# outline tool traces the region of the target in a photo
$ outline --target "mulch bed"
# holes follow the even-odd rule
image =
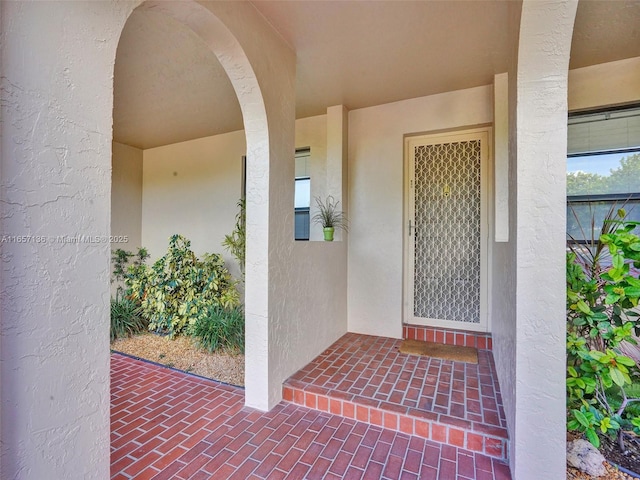
[[[236,352],[218,352],[210,353],[203,349],[198,347],[193,339],[189,337],[178,337],[173,340],[165,336],[161,336],[150,333],[143,333],[130,337],[120,338],[111,343],[112,350],[151,361],[174,368],[237,386],[244,386],[244,355]]]

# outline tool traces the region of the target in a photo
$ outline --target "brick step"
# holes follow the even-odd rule
[[[290,377],[283,385],[283,399],[288,402],[412,435],[475,452],[503,461],[508,459],[508,432],[492,353],[490,335],[413,326],[406,325],[407,337],[426,340],[432,333],[435,340],[458,342],[478,348],[478,364],[447,361],[434,358],[403,354],[399,350],[402,340],[349,333],[343,336],[306,366]]]
[[[403,338],[451,345],[472,347],[482,349],[492,350],[492,341],[491,334],[487,333],[459,330],[453,330],[442,328],[408,324],[403,324]]]
[[[283,386],[283,399],[288,402],[316,410],[333,414],[430,440],[439,443],[467,449],[506,462],[508,458],[508,432],[503,428],[418,409],[405,407],[387,402],[379,402],[365,397],[355,396],[313,385],[309,385],[294,379],[288,379]]]

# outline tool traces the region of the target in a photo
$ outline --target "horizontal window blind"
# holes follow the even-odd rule
[[[640,146],[640,108],[622,110],[574,116],[570,117],[568,123],[568,155],[590,152],[607,151],[638,147]]]

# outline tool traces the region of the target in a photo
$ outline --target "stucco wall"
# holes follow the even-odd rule
[[[326,195],[327,185],[327,115],[321,115],[302,119],[296,120],[295,135],[295,144],[296,148],[310,147],[310,172],[311,194],[310,215],[313,216],[316,210],[314,197],[319,196],[323,199]],[[310,229],[310,240],[322,240],[322,232],[320,227],[311,222]]]
[[[507,84],[508,130],[508,241],[493,243],[492,254],[492,287],[490,291],[491,303],[490,315],[492,320],[493,351],[511,442],[514,436],[513,428],[516,423],[516,358],[517,354],[516,333],[516,280],[517,276],[516,259],[517,233],[517,193],[518,185],[516,171],[517,135],[516,123],[517,89],[516,77],[519,29],[521,12],[521,2],[513,2],[509,3],[510,28],[509,35],[511,47]],[[510,454],[511,465],[513,469],[513,450]]]
[[[241,196],[242,158],[246,151],[246,144],[244,130],[145,150],[143,154],[144,160],[142,206],[142,243],[149,251],[151,259],[155,260],[166,253],[170,235],[181,234],[191,240],[191,247],[198,256],[206,252],[222,254],[228,267],[236,277],[240,274],[239,267],[233,256],[221,245],[225,235],[231,233],[235,224],[235,216],[238,211],[237,203]]]
[[[141,200],[142,210],[142,245],[148,248],[153,259],[160,257],[166,252],[169,236],[175,233],[185,234],[192,242],[192,247],[197,254],[208,252],[222,253],[228,266],[236,276],[240,273],[237,262],[221,245],[225,235],[230,233],[234,227],[238,200],[241,194],[242,157],[246,151],[245,131],[238,131],[144,150],[144,193]],[[310,147],[311,195],[322,195],[326,188],[326,114],[295,121],[295,148]]]
[[[125,2],[1,2],[1,148],[0,220],[3,235],[32,235],[26,242],[8,241],[0,244],[0,317],[2,332],[0,339],[0,430],[1,444],[0,477],[4,479],[104,479],[109,477],[109,263],[112,96],[112,76],[118,37],[133,4]],[[68,239],[83,235],[93,237],[93,241],[74,242]]]
[[[605,106],[612,106],[640,101],[640,57],[634,58],[576,69],[569,72],[568,101],[570,111],[585,110]]]
[[[518,131],[516,124],[517,84],[513,81],[509,81],[509,147],[510,153],[509,192],[509,242],[493,244],[493,267],[492,310],[494,353],[506,415],[512,441],[512,470],[516,470],[516,444],[528,442],[527,435],[541,426],[516,429],[517,404],[517,364],[525,358],[523,349],[518,350],[516,311],[516,299],[517,271],[516,267],[517,203],[518,184],[517,165],[517,145]],[[579,110],[635,102],[640,99],[637,80],[640,66],[638,59],[630,59],[569,71],[568,85],[568,110]],[[517,50],[513,50],[509,80],[515,79],[517,62]],[[557,390],[556,396],[564,395],[564,379],[555,379],[560,382],[552,388]],[[520,16],[520,7],[515,3],[510,6],[512,15]],[[555,429],[557,438],[563,438],[563,433]],[[558,317],[557,321],[564,326],[564,317]],[[526,452],[530,445],[525,448],[521,447],[521,452]],[[509,34],[518,37],[517,30]],[[519,22],[510,22],[516,27]],[[532,379],[533,384],[541,379]],[[564,272],[560,276],[564,281]],[[532,343],[530,338],[525,343]],[[565,228],[563,223],[561,231]]]
[[[517,72],[516,115],[517,142],[515,164],[517,187],[516,277],[515,424],[510,425],[513,477],[520,479],[563,478],[566,471],[565,447],[566,411],[565,396],[566,332],[565,297],[566,208],[567,88],[570,47],[577,2],[524,0],[522,8]]]
[[[349,331],[398,338],[402,337],[403,293],[403,209],[404,135],[414,134],[491,123],[493,118],[492,87],[487,86],[436,95],[368,108],[349,111],[349,213],[350,219],[348,281],[349,302],[348,307]]]
[[[137,148],[115,142],[113,142],[112,171],[111,179],[112,183],[111,194],[111,232],[114,237],[127,237],[125,242],[118,238],[119,242],[111,244],[112,250],[119,248],[134,252],[141,246],[142,207],[143,167],[143,151]]]
[[[246,299],[246,404],[261,409],[270,409],[282,398],[282,382],[346,330],[346,290],[342,278],[346,278],[346,242],[339,242],[330,246],[323,243],[295,242],[293,234],[293,215],[295,120],[295,55],[282,39],[249,3],[220,2],[206,4],[234,35],[242,49],[241,56],[228,38],[215,46],[210,29],[199,28],[200,34],[218,50],[218,57],[230,76],[241,105],[247,138],[247,228]],[[251,70],[246,69],[242,55],[250,62]],[[253,73],[259,82],[252,84]],[[166,8],[160,1],[157,8]],[[269,125],[264,124],[264,113]]]

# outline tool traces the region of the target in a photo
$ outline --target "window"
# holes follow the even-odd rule
[[[294,235],[296,240],[309,240],[310,226],[310,203],[311,195],[310,172],[310,148],[296,149],[295,164],[295,196],[294,201],[295,223]]]
[[[628,220],[640,221],[640,108],[631,108],[571,116],[569,120],[568,134],[567,183],[567,234],[579,242],[597,238],[605,216],[611,208],[625,207]],[[595,219],[592,233],[591,218]]]

